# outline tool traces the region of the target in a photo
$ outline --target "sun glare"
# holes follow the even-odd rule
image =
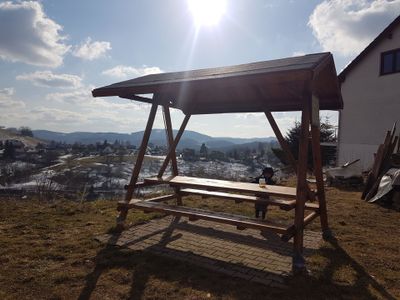
[[[226,9],[226,0],[188,0],[188,5],[193,17],[197,27],[204,26],[215,26],[219,22],[221,18],[224,14]]]

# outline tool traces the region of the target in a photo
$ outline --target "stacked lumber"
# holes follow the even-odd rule
[[[367,200],[367,201],[374,197],[378,190],[380,182],[383,176],[393,165],[393,155],[400,155],[400,134],[397,136],[395,136],[396,130],[396,124],[395,122],[391,131],[387,131],[383,144],[379,145],[372,168],[368,175],[363,193],[361,198]]]

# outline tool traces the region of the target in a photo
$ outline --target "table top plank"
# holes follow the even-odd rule
[[[238,182],[225,180],[201,178],[184,176],[170,176],[161,178],[155,177],[148,178],[144,181],[151,182],[164,183],[174,185],[191,187],[196,188],[230,191],[231,192],[239,192],[250,193],[262,196],[278,196],[287,198],[296,199],[296,188],[273,185],[268,185],[265,187],[260,187],[257,183]]]

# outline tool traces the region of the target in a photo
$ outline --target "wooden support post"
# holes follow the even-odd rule
[[[144,156],[146,152],[149,139],[152,129],[157,110],[158,106],[156,103],[153,103],[150,111],[146,127],[143,136],[141,145],[139,151],[137,155],[136,162],[132,172],[129,185],[127,186],[127,190],[125,198],[125,202],[129,203],[133,196],[134,191],[143,162]],[[124,227],[124,223],[128,212],[128,208],[121,209],[117,218],[117,229],[121,231]]]
[[[170,148],[166,157],[161,167],[157,177],[162,177],[166,169],[171,158],[175,153],[176,147],[177,146],[189,120],[191,115],[186,115],[176,136],[171,147]]]
[[[167,140],[168,144],[168,149],[172,151],[171,160],[172,169],[172,173],[174,176],[178,175],[178,169],[177,164],[176,153],[175,149],[172,150],[171,148],[173,144],[174,137],[173,136],[172,124],[170,114],[169,107],[167,106],[163,106],[163,112],[164,122],[166,133]]]
[[[299,146],[297,176],[297,189],[296,193],[297,195],[295,211],[295,219],[294,223],[295,231],[293,247],[293,262],[292,269],[294,274],[304,273],[306,271],[305,262],[303,255],[303,242],[304,220],[305,203],[307,199],[307,183],[306,179],[307,173],[307,168],[309,136],[310,112],[309,101],[307,101],[302,110],[301,130],[299,144]]]
[[[323,178],[322,166],[322,162],[320,140],[320,131],[319,108],[319,99],[314,95],[312,96],[311,127],[312,146],[313,162],[313,169],[316,180],[317,190],[317,196],[319,204],[319,209],[321,226],[324,239],[328,239],[332,237],[332,233],[329,228],[328,221],[326,201],[325,194]]]
[[[177,162],[176,153],[175,149],[172,150],[173,143],[174,139],[173,134],[172,125],[169,108],[168,106],[163,106],[163,112],[164,122],[166,133],[168,143],[168,147],[172,152],[171,158],[172,172],[173,175],[176,176],[178,175],[178,169]],[[177,195],[176,200],[177,198],[177,203],[178,205],[182,205],[182,198],[180,194],[180,188],[178,187],[174,187],[175,194]]]
[[[295,172],[297,172],[297,162],[292,153],[288,144],[282,134],[271,112],[270,111],[266,111],[264,112],[268,120],[270,125],[273,130],[276,137],[289,163],[292,167]],[[313,201],[315,201],[315,197],[314,193],[310,190],[309,186],[307,184],[306,190],[307,188],[308,198]]]

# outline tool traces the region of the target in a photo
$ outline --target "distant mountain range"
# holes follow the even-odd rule
[[[79,132],[65,133],[42,130],[33,130],[34,136],[37,138],[49,141],[65,142],[71,144],[76,142],[86,144],[92,144],[106,140],[112,144],[115,140],[122,142],[129,142],[134,145],[139,146],[143,136],[143,131],[136,132],[129,134],[110,132],[100,132],[96,133],[90,132]],[[272,141],[276,141],[275,137],[257,138],[242,138],[220,137],[213,137],[193,131],[185,131],[178,146],[178,149],[186,148],[190,148],[198,150],[203,143],[211,149],[217,149],[223,151],[227,151],[232,148],[243,147],[253,148],[260,143],[267,143]],[[165,129],[154,129],[150,137],[150,143],[160,146],[166,144]],[[174,134],[176,134],[177,130],[174,130]]]

